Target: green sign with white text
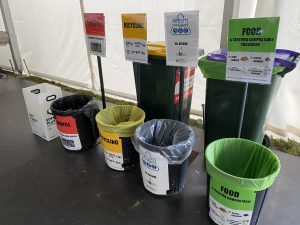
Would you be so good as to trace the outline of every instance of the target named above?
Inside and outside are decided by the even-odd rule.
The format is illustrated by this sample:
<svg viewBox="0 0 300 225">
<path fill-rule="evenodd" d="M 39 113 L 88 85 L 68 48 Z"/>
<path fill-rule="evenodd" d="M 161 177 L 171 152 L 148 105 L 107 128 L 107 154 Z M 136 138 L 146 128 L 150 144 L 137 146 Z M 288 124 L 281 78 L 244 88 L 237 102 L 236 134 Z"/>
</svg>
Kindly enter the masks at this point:
<svg viewBox="0 0 300 225">
<path fill-rule="evenodd" d="M 218 224 L 227 225 L 237 224 L 249 225 L 251 221 L 253 211 L 255 202 L 256 194 L 255 192 L 246 188 L 239 187 L 211 177 L 210 182 L 209 202 L 210 210 L 209 214 L 212 219 Z"/>
<path fill-rule="evenodd" d="M 251 52 L 274 52 L 276 48 L 277 35 L 278 31 L 279 21 L 280 17 L 274 17 L 270 18 L 262 18 L 240 19 L 233 19 L 229 21 L 228 49 L 228 51 Z"/>
<path fill-rule="evenodd" d="M 265 84 L 270 84 L 271 80 L 273 66 L 275 55 L 277 36 L 280 17 L 272 17 L 270 18 L 262 18 L 240 19 L 233 19 L 229 21 L 228 44 L 226 75 L 226 80 L 238 81 Z"/>
</svg>

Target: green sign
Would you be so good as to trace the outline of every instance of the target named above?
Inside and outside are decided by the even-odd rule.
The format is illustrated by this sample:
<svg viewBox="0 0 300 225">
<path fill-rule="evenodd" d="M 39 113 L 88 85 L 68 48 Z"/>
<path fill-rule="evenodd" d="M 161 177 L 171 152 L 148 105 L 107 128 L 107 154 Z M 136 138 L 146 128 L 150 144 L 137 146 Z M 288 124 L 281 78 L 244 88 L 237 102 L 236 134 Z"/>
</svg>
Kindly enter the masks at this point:
<svg viewBox="0 0 300 225">
<path fill-rule="evenodd" d="M 233 185 L 211 177 L 210 183 L 209 205 L 210 209 L 209 214 L 212 220 L 216 223 L 222 225 L 230 225 L 237 224 L 250 225 L 252 217 L 255 201 L 256 193 L 252 190 L 246 188 Z"/>
<path fill-rule="evenodd" d="M 270 18 L 262 18 L 240 19 L 231 19 L 229 22 L 228 48 L 228 51 L 251 52 L 274 52 L 276 48 L 277 35 L 278 31 L 279 22 L 280 18 L 278 17 L 272 17 Z"/>
<path fill-rule="evenodd" d="M 245 188 L 237 187 L 233 185 L 219 181 L 216 179 L 212 178 L 210 182 L 210 196 L 211 196 L 219 203 L 229 208 L 236 210 L 247 210 L 252 211 L 254 208 L 256 193 L 253 191 Z"/>
<path fill-rule="evenodd" d="M 273 66 L 275 55 L 277 37 L 279 22 L 279 17 L 273 17 L 271 18 L 263 18 L 241 19 L 233 19 L 229 21 L 228 50 L 227 54 L 226 75 L 226 80 L 239 81 L 244 82 L 264 84 L 271 84 L 271 79 Z"/>
</svg>

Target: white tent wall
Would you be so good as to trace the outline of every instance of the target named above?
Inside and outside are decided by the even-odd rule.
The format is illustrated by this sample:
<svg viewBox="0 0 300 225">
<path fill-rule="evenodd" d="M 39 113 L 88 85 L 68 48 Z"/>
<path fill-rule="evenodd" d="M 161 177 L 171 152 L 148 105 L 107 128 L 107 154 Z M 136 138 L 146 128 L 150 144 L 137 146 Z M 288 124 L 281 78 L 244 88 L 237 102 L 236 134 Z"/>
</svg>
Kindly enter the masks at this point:
<svg viewBox="0 0 300 225">
<path fill-rule="evenodd" d="M 11 66 L 9 60 L 13 61 L 12 60 L 12 58 L 10 50 L 9 45 L 4 45 L 6 46 L 0 46 L 0 67 L 8 69 L 11 69 Z M 5 31 L 5 28 L 2 17 L 1 10 L 0 11 L 0 31 Z"/>
<path fill-rule="evenodd" d="M 288 74 L 282 79 L 277 88 L 277 93 L 274 97 L 271 105 L 266 128 L 271 131 L 279 135 L 292 138 L 300 142 L 300 118 L 299 114 L 300 110 L 300 67 L 298 66 L 295 70 Z M 299 42 L 300 38 L 300 0 L 274 0 L 274 16 L 280 16 L 280 22 L 279 33 L 277 43 L 277 48 L 289 49 L 300 52 L 300 46 Z"/>
<path fill-rule="evenodd" d="M 36 74 L 84 87 L 92 88 L 92 70 L 95 77 L 94 86 L 99 92 L 99 81 L 96 57 L 92 55 L 92 69 L 89 65 L 87 50 L 86 46 L 80 6 L 80 0 L 53 0 L 49 1 L 31 0 L 10 0 L 9 2 L 16 32 L 22 56 L 26 61 L 30 71 Z M 135 87 L 133 71 L 131 62 L 125 61 L 122 36 L 121 19 L 121 13 L 134 13 L 143 12 L 147 13 L 148 41 L 159 41 L 164 40 L 164 12 L 184 10 L 199 10 L 200 20 L 199 30 L 200 38 L 200 48 L 204 48 L 206 53 L 219 48 L 224 0 L 182 0 L 164 1 L 152 0 L 84 0 L 85 12 L 105 12 L 106 20 L 107 58 L 102 58 L 103 73 L 106 92 L 135 99 Z M 300 51 L 300 0 L 240 0 L 238 17 L 254 17 L 277 16 L 281 17 L 277 48 L 282 48 Z M 288 74 L 277 86 L 278 91 L 272 102 L 266 128 L 283 136 L 300 138 L 300 118 L 297 114 L 300 110 L 300 90 L 299 86 L 300 80 L 300 66 L 294 71 Z M 201 105 L 205 100 L 205 81 L 197 67 L 196 72 L 192 105 L 193 111 L 201 112 Z M 11 57 L 9 47 L 0 47 L 0 65 L 10 67 L 9 61 Z M 1 17 L 0 22 L 0 29 L 4 29 Z"/>
<path fill-rule="evenodd" d="M 43 76 L 60 80 L 73 84 L 89 88 L 92 86 L 90 69 L 88 65 L 88 59 L 85 44 L 84 33 L 80 11 L 80 6 L 79 1 L 63 0 L 39 1 L 41 0 L 10 0 L 9 2 L 14 25 L 20 48 L 22 58 L 24 58 L 29 69 L 32 73 L 39 74 Z"/>
<path fill-rule="evenodd" d="M 107 0 L 85 0 L 85 12 L 105 12 L 106 32 L 107 57 L 102 59 L 102 64 L 105 87 L 107 92 L 116 95 L 125 96 L 129 98 L 136 99 L 136 95 L 132 62 L 125 61 L 122 34 L 121 13 L 136 13 L 143 12 L 147 13 L 147 21 L 148 41 L 165 41 L 164 24 L 164 12 L 178 11 L 183 10 L 199 10 L 199 15 L 200 19 L 199 28 L 200 38 L 199 42 L 200 48 L 204 48 L 208 52 L 219 48 L 222 20 L 222 16 L 224 1 L 216 0 L 212 0 L 209 5 L 205 0 L 184 0 L 163 1 L 155 0 L 151 1 L 145 0 L 134 1 L 130 0 L 117 0 L 113 1 Z M 205 80 L 197 67 L 194 84 L 194 90 L 192 104 L 192 110 L 200 114 L 201 108 L 201 104 L 204 103 L 205 95 Z M 95 74 L 98 73 L 96 57 L 93 57 L 93 69 Z M 96 74 L 96 88 L 99 92 L 99 79 Z"/>
</svg>

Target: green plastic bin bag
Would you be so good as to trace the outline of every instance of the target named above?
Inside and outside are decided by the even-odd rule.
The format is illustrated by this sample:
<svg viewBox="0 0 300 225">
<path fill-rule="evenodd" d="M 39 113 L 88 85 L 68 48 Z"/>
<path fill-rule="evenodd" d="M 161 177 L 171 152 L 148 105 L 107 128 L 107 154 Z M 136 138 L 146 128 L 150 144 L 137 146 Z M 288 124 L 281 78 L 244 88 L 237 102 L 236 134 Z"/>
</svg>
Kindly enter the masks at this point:
<svg viewBox="0 0 300 225">
<path fill-rule="evenodd" d="M 145 114 L 143 110 L 135 106 L 129 105 L 118 105 L 116 106 L 110 107 L 100 111 L 96 116 L 96 120 L 99 131 L 102 138 L 101 143 L 104 150 L 106 163 L 109 167 L 113 169 L 122 171 L 130 169 L 134 167 L 139 161 L 139 157 L 133 146 L 131 139 L 137 127 L 144 122 Z"/>
<path fill-rule="evenodd" d="M 268 188 L 272 185 L 279 173 L 281 167 L 279 159 L 272 151 L 260 144 L 245 139 L 229 138 L 215 141 L 208 145 L 205 153 L 207 174 L 209 175 L 209 214 L 213 221 L 220 225 L 238 224 L 249 225 L 256 224 L 260 214 Z"/>
</svg>

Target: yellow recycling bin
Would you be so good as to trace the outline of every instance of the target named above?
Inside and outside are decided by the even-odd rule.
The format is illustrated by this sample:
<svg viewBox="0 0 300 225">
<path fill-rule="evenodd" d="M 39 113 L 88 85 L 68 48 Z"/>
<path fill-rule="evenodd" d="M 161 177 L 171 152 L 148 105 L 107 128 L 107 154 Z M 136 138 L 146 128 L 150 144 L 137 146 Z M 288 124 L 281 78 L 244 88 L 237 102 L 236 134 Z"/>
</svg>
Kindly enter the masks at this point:
<svg viewBox="0 0 300 225">
<path fill-rule="evenodd" d="M 136 129 L 140 124 L 144 123 L 145 116 L 145 112 L 137 106 L 127 105 L 119 105 L 110 107 L 100 111 L 96 116 L 96 120 L 99 131 L 102 138 L 101 144 L 104 150 L 106 164 L 111 168 L 116 170 L 123 171 L 133 168 L 139 161 L 139 155 L 135 150 L 133 145 L 131 139 Z"/>
</svg>

